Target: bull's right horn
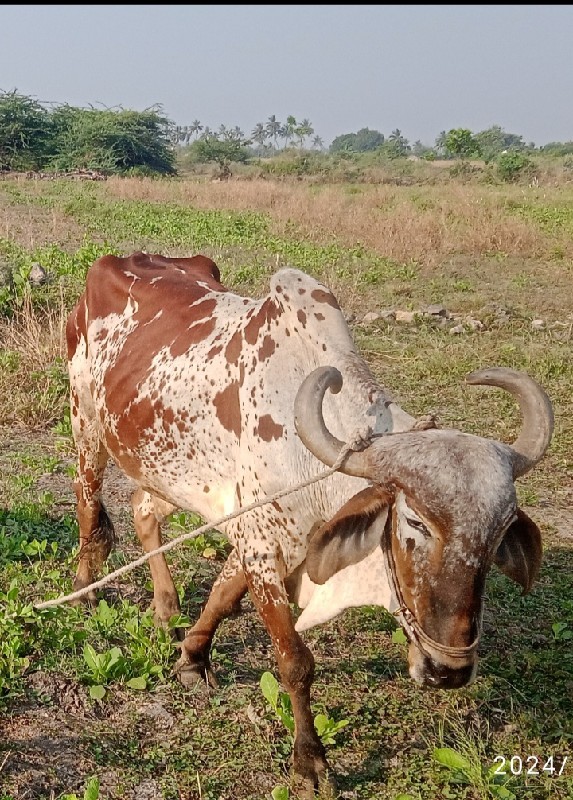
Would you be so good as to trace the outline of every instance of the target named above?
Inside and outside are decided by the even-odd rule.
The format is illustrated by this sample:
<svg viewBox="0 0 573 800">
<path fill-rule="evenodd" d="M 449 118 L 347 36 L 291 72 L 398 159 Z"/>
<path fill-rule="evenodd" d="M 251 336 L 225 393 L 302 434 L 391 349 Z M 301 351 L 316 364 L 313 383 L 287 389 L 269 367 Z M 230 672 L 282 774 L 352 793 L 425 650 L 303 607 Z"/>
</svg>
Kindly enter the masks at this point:
<svg viewBox="0 0 573 800">
<path fill-rule="evenodd" d="M 551 402 L 544 389 L 526 373 L 503 367 L 493 367 L 476 371 L 466 376 L 466 382 L 475 385 L 490 385 L 504 389 L 510 393 L 518 402 L 523 418 L 522 427 L 517 439 L 511 446 L 514 453 L 513 475 L 514 479 L 526 473 L 534 467 L 544 455 L 550 443 L 554 426 L 554 416 Z"/>
</svg>

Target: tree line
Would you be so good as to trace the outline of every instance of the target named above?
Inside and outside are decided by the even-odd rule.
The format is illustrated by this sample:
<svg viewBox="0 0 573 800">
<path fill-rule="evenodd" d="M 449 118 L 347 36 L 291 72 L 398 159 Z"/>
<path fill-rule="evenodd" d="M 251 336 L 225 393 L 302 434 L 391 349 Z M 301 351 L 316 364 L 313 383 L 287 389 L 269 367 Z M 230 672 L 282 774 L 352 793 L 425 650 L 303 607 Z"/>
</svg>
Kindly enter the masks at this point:
<svg viewBox="0 0 573 800">
<path fill-rule="evenodd" d="M 265 122 L 257 122 L 248 136 L 238 126 L 230 127 L 222 124 L 215 131 L 196 119 L 187 126 L 175 125 L 157 105 L 142 112 L 122 109 L 81 108 L 68 105 L 44 104 L 15 90 L 11 92 L 0 91 L 0 171 L 51 171 L 94 170 L 107 174 L 176 174 L 178 157 L 183 154 L 186 164 L 217 162 L 223 175 L 229 172 L 229 163 L 270 156 L 286 150 L 325 152 L 323 139 L 317 135 L 309 118 L 298 121 L 290 114 L 283 123 L 272 114 Z M 480 158 L 487 162 L 504 158 L 512 169 L 520 169 L 527 164 L 527 154 L 538 152 L 562 156 L 573 155 L 573 142 L 553 142 L 539 148 L 524 141 L 522 136 L 504 131 L 500 126 L 496 125 L 476 134 L 464 127 L 441 132 L 431 147 L 418 140 L 411 143 L 398 128 L 386 136 L 379 131 L 367 128 L 337 136 L 328 149 L 328 154 L 351 158 L 362 153 L 375 153 L 382 158 L 463 159 Z"/>
</svg>

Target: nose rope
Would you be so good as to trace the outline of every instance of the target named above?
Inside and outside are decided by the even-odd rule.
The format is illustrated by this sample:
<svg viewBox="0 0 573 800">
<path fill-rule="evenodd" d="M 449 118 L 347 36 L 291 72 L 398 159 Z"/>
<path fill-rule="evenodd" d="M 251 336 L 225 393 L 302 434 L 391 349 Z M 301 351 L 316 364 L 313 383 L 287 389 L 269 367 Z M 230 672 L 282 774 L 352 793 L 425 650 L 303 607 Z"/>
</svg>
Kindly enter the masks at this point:
<svg viewBox="0 0 573 800">
<path fill-rule="evenodd" d="M 396 570 L 396 565 L 392 549 L 392 509 L 389 508 L 382 539 L 382 548 L 386 563 L 390 587 L 399 607 L 393 612 L 407 633 L 409 639 L 415 643 L 423 654 L 434 659 L 436 652 L 454 661 L 468 661 L 469 657 L 474 654 L 478 647 L 480 639 L 479 629 L 478 634 L 472 643 L 468 646 L 456 647 L 447 646 L 435 640 L 426 633 L 418 622 L 414 614 L 406 604 L 398 578 Z"/>
</svg>

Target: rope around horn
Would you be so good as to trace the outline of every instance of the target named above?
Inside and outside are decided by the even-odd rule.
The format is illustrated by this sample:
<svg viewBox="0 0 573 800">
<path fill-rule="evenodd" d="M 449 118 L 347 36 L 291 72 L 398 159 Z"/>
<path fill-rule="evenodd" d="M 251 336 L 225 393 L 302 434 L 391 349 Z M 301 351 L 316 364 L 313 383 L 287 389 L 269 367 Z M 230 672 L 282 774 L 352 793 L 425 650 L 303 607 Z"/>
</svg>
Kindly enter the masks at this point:
<svg viewBox="0 0 573 800">
<path fill-rule="evenodd" d="M 155 555 L 169 551 L 183 542 L 197 537 L 202 534 L 255 509 L 273 502 L 285 496 L 296 492 L 333 475 L 342 465 L 350 452 L 361 450 L 369 445 L 372 437 L 372 428 L 357 430 L 347 443 L 342 447 L 338 457 L 331 467 L 311 478 L 292 487 L 288 487 L 262 499 L 254 502 L 212 522 L 190 532 L 183 534 L 110 573 L 99 580 L 77 591 L 34 605 L 34 610 L 41 610 L 62 605 L 81 598 L 94 590 L 102 588 L 117 578 L 142 565 Z"/>
</svg>

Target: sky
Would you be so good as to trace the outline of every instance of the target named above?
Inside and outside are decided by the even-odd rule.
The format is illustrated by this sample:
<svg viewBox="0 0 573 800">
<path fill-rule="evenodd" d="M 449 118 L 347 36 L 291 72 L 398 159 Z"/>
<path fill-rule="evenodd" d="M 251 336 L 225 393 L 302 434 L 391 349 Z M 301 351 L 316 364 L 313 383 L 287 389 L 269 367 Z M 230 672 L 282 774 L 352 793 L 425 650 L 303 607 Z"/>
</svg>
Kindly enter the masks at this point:
<svg viewBox="0 0 573 800">
<path fill-rule="evenodd" d="M 432 145 L 441 131 L 461 127 L 477 132 L 496 124 L 537 144 L 573 140 L 573 5 L 148 5 L 0 5 L 0 91 L 15 91 L 44 103 L 65 103 L 80 107 L 145 109 L 159 105 L 166 116 L 181 126 L 197 120 L 215 130 L 221 125 L 241 128 L 248 136 L 256 125 L 274 115 L 282 123 L 291 114 L 299 121 L 307 117 L 326 146 L 337 136 L 367 127 L 388 134 L 397 127 L 407 139 Z"/>
</svg>

